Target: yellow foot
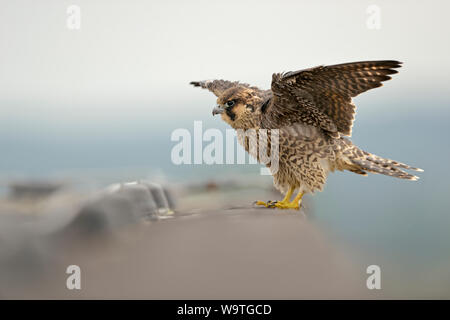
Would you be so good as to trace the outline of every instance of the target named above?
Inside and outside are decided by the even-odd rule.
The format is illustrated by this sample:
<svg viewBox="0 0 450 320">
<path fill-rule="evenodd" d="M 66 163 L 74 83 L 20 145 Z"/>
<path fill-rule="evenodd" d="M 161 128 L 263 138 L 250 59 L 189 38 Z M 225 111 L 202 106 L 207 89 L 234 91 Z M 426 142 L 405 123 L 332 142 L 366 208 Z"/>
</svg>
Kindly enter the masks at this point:
<svg viewBox="0 0 450 320">
<path fill-rule="evenodd" d="M 266 208 L 270 208 L 289 209 L 293 209 L 298 210 L 300 207 L 298 202 L 292 201 L 293 202 L 285 201 L 269 201 L 265 202 L 261 201 L 256 201 L 255 203 L 256 205 L 265 206 Z"/>
</svg>

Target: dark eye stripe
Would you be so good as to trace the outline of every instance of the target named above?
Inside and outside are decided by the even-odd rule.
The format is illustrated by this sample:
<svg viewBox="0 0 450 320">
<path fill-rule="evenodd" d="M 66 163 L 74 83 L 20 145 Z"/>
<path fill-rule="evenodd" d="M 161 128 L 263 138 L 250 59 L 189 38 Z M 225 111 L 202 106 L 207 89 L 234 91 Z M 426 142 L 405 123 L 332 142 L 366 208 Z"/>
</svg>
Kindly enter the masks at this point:
<svg viewBox="0 0 450 320">
<path fill-rule="evenodd" d="M 226 113 L 232 121 L 234 121 L 236 116 L 232 109 L 233 108 L 227 108 L 225 109 Z"/>
</svg>

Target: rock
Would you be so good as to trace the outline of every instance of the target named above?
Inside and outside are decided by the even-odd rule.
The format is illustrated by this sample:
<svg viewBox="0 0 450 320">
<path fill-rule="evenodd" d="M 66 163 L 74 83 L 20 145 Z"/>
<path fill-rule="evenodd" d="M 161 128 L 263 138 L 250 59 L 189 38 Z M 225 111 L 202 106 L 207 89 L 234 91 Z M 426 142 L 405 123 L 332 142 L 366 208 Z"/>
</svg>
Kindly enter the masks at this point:
<svg viewBox="0 0 450 320">
<path fill-rule="evenodd" d="M 158 213 L 158 208 L 156 200 L 154 196 L 147 186 L 138 182 L 130 182 L 121 184 L 119 188 L 114 193 L 125 196 L 133 204 L 134 208 L 133 212 L 136 216 L 137 219 L 142 218 L 156 218 Z"/>
<path fill-rule="evenodd" d="M 128 224 L 135 223 L 139 220 L 137 218 L 136 207 L 127 196 L 118 194 L 109 194 L 98 196 L 88 201 L 75 218 L 65 229 L 66 229 L 63 234 L 69 231 L 72 233 L 92 235 L 98 235 L 105 232 L 109 232 Z"/>
<path fill-rule="evenodd" d="M 157 207 L 157 211 L 159 215 L 163 215 L 170 214 L 171 210 L 174 209 L 174 204 L 173 200 L 168 191 L 158 184 L 145 181 L 142 181 L 141 184 L 147 187 L 153 197 L 154 200 Z"/>
<path fill-rule="evenodd" d="M 169 207 L 171 210 L 175 209 L 177 204 L 175 200 L 175 198 L 172 193 L 168 189 L 164 188 L 163 187 L 163 191 L 169 205 Z"/>
<path fill-rule="evenodd" d="M 98 194 L 86 202 L 79 214 L 67 228 L 83 233 L 93 234 L 116 230 L 121 227 L 129 224 L 138 223 L 146 219 L 156 220 L 162 215 L 169 214 L 171 206 L 166 196 L 166 192 L 160 185 L 149 182 L 131 182 L 110 185 Z"/>
<path fill-rule="evenodd" d="M 62 188 L 62 185 L 58 183 L 48 182 L 24 182 L 22 183 L 14 183 L 10 185 L 10 193 L 12 198 L 35 198 L 44 197 L 48 196 Z"/>
</svg>

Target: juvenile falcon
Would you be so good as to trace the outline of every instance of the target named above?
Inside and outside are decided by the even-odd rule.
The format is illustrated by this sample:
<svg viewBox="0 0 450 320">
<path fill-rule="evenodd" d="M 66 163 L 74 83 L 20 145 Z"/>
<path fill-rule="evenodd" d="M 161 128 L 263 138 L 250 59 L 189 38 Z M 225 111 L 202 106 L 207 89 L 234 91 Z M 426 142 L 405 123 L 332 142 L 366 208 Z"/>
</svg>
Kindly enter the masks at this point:
<svg viewBox="0 0 450 320">
<path fill-rule="evenodd" d="M 277 172 L 272 172 L 275 187 L 286 195 L 282 201 L 255 202 L 266 207 L 285 209 L 298 209 L 304 194 L 322 190 L 329 172 L 336 170 L 346 170 L 366 176 L 367 172 L 378 173 L 408 180 L 418 180 L 416 176 L 407 173 L 403 169 L 419 171 L 424 171 L 396 161 L 383 158 L 364 151 L 355 146 L 346 136 L 350 136 L 356 107 L 352 102 L 352 98 L 370 89 L 382 86 L 382 82 L 391 79 L 390 75 L 398 72 L 394 69 L 401 67 L 401 61 L 365 61 L 326 66 L 320 66 L 292 72 L 272 74 L 271 90 L 264 90 L 242 83 L 223 80 L 193 81 L 192 85 L 207 89 L 217 95 L 217 105 L 213 110 L 213 115 L 220 114 L 223 120 L 237 130 L 260 129 L 272 130 L 278 128 L 279 140 L 279 163 Z M 249 153 L 249 140 L 245 138 L 240 142 Z M 291 200 L 294 190 L 298 190 L 298 194 Z"/>
</svg>

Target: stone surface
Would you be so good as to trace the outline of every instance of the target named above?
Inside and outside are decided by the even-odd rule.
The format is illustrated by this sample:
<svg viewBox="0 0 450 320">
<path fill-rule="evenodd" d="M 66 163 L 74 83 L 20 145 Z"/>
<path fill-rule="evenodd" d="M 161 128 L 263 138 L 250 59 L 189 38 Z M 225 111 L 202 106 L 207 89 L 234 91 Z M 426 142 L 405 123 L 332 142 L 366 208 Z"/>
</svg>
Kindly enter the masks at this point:
<svg viewBox="0 0 450 320">
<path fill-rule="evenodd" d="M 107 187 L 97 194 L 89 198 L 84 205 L 77 216 L 61 233 L 65 233 L 98 234 L 108 232 L 114 232 L 127 225 L 133 224 L 137 224 L 146 219 L 157 219 L 163 215 L 169 214 L 169 204 L 163 189 L 160 185 L 149 182 L 139 182 L 134 182 L 114 184 Z"/>
<path fill-rule="evenodd" d="M 275 199 L 279 196 L 266 189 L 253 189 L 235 184 L 209 183 L 207 187 L 192 188 L 179 192 L 185 196 L 177 199 L 179 208 L 174 211 L 173 193 L 157 184 L 142 180 L 137 182 L 114 184 L 92 195 L 78 196 L 56 193 L 38 201 L 20 200 L 15 199 L 0 203 L 0 243 L 0 298 L 120 298 L 179 299 L 238 299 L 353 298 L 380 297 L 381 293 L 369 293 L 365 285 L 366 273 L 351 257 L 351 251 L 333 244 L 318 227 L 308 219 L 313 215 L 308 203 L 304 201 L 302 211 L 283 211 L 251 207 L 252 201 L 258 199 Z M 82 289 L 71 291 L 66 288 L 66 270 L 69 265 L 79 265 L 82 273 Z"/>
<path fill-rule="evenodd" d="M 163 215 L 168 214 L 171 209 L 174 209 L 175 205 L 173 200 L 169 192 L 160 185 L 155 183 L 144 181 L 140 181 L 141 184 L 147 187 L 152 196 L 157 207 L 157 213 Z"/>
<path fill-rule="evenodd" d="M 31 182 L 18 182 L 10 184 L 10 193 L 11 197 L 16 198 L 34 198 L 45 197 L 50 195 L 62 188 L 62 184 L 50 182 L 41 182 L 33 181 Z"/>
<path fill-rule="evenodd" d="M 242 208 L 230 210 L 197 210 L 177 213 L 170 219 L 148 221 L 117 230 L 113 240 L 92 239 L 68 243 L 57 249 L 57 260 L 46 266 L 49 270 L 24 286 L 10 286 L 4 295 L 8 297 L 45 298 L 161 298 L 200 299 L 223 298 L 236 299 L 253 298 L 257 299 L 302 298 L 333 298 L 366 297 L 365 274 L 356 268 L 341 250 L 329 243 L 319 230 L 296 211 L 284 212 L 266 209 Z M 82 272 L 82 290 L 69 291 L 65 287 L 66 276 L 65 269 L 71 264 L 80 265 Z"/>
</svg>

